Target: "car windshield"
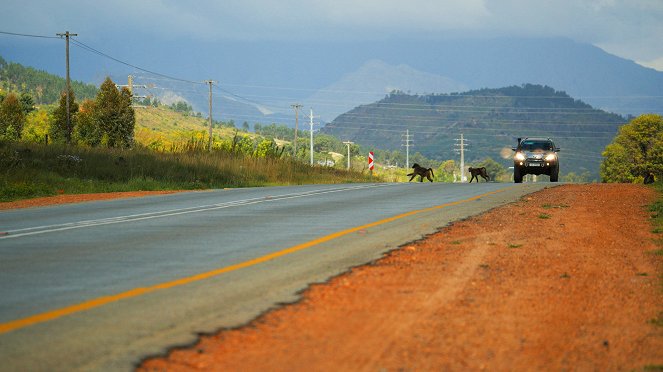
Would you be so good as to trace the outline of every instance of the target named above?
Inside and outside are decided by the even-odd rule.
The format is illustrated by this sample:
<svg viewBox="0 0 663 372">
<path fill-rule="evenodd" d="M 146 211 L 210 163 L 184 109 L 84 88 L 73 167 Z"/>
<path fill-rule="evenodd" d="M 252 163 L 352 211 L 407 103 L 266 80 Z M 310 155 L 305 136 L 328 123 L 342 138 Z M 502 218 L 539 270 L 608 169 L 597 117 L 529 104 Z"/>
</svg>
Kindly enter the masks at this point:
<svg viewBox="0 0 663 372">
<path fill-rule="evenodd" d="M 521 149 L 525 151 L 534 151 L 536 150 L 551 151 L 553 150 L 553 146 L 551 142 L 549 141 L 548 141 L 525 140 L 521 142 Z"/>
</svg>

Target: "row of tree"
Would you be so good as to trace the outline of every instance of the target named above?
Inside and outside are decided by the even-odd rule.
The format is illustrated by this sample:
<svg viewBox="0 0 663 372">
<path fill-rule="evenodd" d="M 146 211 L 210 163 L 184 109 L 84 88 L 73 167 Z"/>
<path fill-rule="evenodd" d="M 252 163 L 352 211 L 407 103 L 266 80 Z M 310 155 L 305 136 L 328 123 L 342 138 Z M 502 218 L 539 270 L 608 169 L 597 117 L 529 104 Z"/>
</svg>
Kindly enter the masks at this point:
<svg viewBox="0 0 663 372">
<path fill-rule="evenodd" d="M 64 91 L 61 95 L 59 104 L 51 117 L 47 118 L 47 141 L 92 146 L 101 146 L 127 148 L 132 147 L 134 139 L 135 114 L 132 104 L 132 93 L 126 88 L 118 89 L 111 79 L 107 78 L 101 86 L 95 99 L 86 99 L 78 105 L 73 89 L 69 91 L 69 112 L 67 116 L 67 96 Z M 27 115 L 34 107 L 29 95 L 23 94 L 20 97 L 13 93 L 9 93 L 0 104 L 0 139 L 9 140 L 16 140 L 21 139 Z"/>
</svg>

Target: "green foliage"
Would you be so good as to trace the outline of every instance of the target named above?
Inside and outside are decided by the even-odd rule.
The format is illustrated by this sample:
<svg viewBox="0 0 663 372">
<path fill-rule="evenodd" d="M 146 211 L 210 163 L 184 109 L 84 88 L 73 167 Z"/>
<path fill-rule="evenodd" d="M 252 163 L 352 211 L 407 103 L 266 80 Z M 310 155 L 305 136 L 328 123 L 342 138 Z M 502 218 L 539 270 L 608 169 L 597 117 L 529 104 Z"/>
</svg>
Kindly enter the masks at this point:
<svg viewBox="0 0 663 372">
<path fill-rule="evenodd" d="M 177 112 L 184 113 L 182 114 L 188 115 L 187 116 L 192 114 L 193 112 L 193 107 L 186 102 L 184 101 L 180 101 L 170 104 L 170 108 Z"/>
<path fill-rule="evenodd" d="M 15 140 L 20 139 L 25 122 L 25 116 L 23 108 L 19 99 L 14 93 L 9 93 L 0 104 L 0 140 Z"/>
<path fill-rule="evenodd" d="M 67 122 L 67 96 L 65 92 L 62 92 L 59 103 L 59 105 L 54 112 L 49 134 L 52 141 L 59 143 L 70 143 L 73 131 L 76 125 L 78 109 L 78 105 L 75 101 L 75 96 L 72 90 L 70 90 L 69 105 L 69 126 Z"/>
<path fill-rule="evenodd" d="M 110 147 L 130 148 L 133 144 L 135 121 L 135 114 L 131 105 L 131 93 L 124 87 L 120 93 L 111 79 L 107 77 L 101 86 L 95 101 L 94 119 L 102 132 L 101 144 Z"/>
<path fill-rule="evenodd" d="M 496 181 L 498 180 L 507 181 L 510 175 L 507 175 L 507 171 L 505 167 L 488 156 L 486 159 L 479 163 L 476 167 L 485 167 L 488 174 L 491 180 Z"/>
<path fill-rule="evenodd" d="M 82 102 L 80 106 L 80 109 L 77 115 L 77 124 L 74 133 L 75 142 L 81 145 L 93 147 L 100 146 L 103 134 L 95 118 L 96 108 L 96 102 L 88 99 Z"/>
<path fill-rule="evenodd" d="M 619 133 L 611 143 L 607 145 L 603 154 L 605 159 L 601 165 L 601 177 L 604 182 L 642 182 L 645 175 L 649 172 L 653 173 L 659 180 L 663 175 L 663 116 L 652 114 L 646 114 L 638 117 L 620 128 Z"/>
<path fill-rule="evenodd" d="M 66 89 L 66 80 L 60 77 L 16 63 L 9 63 L 3 60 L 0 64 L 0 90 L 10 91 L 28 94 L 37 104 L 51 104 L 56 103 L 60 96 L 60 93 Z M 93 98 L 98 89 L 93 85 L 84 83 L 77 81 L 71 81 L 71 86 L 76 95 L 81 98 Z"/>
<path fill-rule="evenodd" d="M 131 149 L 79 147 L 56 145 L 43 146 L 34 143 L 0 142 L 0 202 L 38 196 L 59 194 L 142 190 L 172 190 L 324 183 L 369 182 L 376 180 L 357 172 L 349 172 L 323 167 L 315 167 L 287 158 L 280 158 L 275 147 L 263 141 L 257 146 L 256 156 L 247 156 L 216 150 L 209 153 L 201 142 L 188 152 L 155 152 L 138 146 Z"/>
<path fill-rule="evenodd" d="M 620 116 L 595 109 L 565 93 L 546 86 L 526 84 L 498 89 L 483 89 L 454 94 L 412 95 L 396 92 L 375 103 L 360 106 L 338 117 L 322 128 L 322 132 L 359 143 L 364 147 L 378 147 L 385 150 L 401 150 L 406 127 L 414 137 L 414 149 L 427 158 L 438 161 L 458 158 L 454 151 L 461 132 L 468 141 L 468 151 L 465 155 L 465 163 L 477 163 L 488 156 L 504 166 L 511 166 L 509 157 L 502 158 L 505 148 L 511 155 L 510 148 L 516 145 L 517 137 L 551 136 L 562 149 L 560 155 L 562 172 L 580 173 L 589 170 L 594 178 L 598 175 L 600 161 L 598 156 L 611 139 L 602 135 L 595 136 L 595 132 L 616 133 L 619 126 L 626 121 Z M 375 130 L 383 127 L 390 130 Z M 564 137 L 556 139 L 557 134 Z"/>
<path fill-rule="evenodd" d="M 440 165 L 435 171 L 436 178 L 438 182 L 444 182 L 451 183 L 455 181 L 460 173 L 458 168 L 454 160 L 448 160 L 441 163 Z"/>
<path fill-rule="evenodd" d="M 27 117 L 25 126 L 23 129 L 22 140 L 38 143 L 46 143 L 46 136 L 48 135 L 53 117 L 44 109 L 31 112 Z"/>
<path fill-rule="evenodd" d="M 21 105 L 24 113 L 26 115 L 35 110 L 34 103 L 34 101 L 31 95 L 27 93 L 21 93 L 20 98 Z"/>
<path fill-rule="evenodd" d="M 584 183 L 591 182 L 592 180 L 592 174 L 588 171 L 584 171 L 584 172 L 580 174 L 576 174 L 575 172 L 569 172 L 561 177 L 562 182 L 579 183 Z"/>
</svg>

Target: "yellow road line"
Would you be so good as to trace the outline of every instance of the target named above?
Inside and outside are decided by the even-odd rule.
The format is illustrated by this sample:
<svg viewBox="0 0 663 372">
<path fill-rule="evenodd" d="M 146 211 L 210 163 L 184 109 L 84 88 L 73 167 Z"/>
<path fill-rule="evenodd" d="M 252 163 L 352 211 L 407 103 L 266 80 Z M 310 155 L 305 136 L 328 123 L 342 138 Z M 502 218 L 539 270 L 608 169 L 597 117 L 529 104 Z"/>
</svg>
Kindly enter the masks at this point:
<svg viewBox="0 0 663 372">
<path fill-rule="evenodd" d="M 255 265 L 287 255 L 352 233 L 361 230 L 377 226 L 410 216 L 443 208 L 479 199 L 479 198 L 504 191 L 504 189 L 486 193 L 462 200 L 404 213 L 360 226 L 344 230 L 256 258 L 233 265 L 159 284 L 148 287 L 136 288 L 114 295 L 100 297 L 84 302 L 59 309 L 0 324 L 0 334 L 26 327 L 36 324 L 53 320 L 64 316 L 91 309 L 124 299 L 135 297 L 162 289 L 166 289 L 202 280 Z"/>
</svg>

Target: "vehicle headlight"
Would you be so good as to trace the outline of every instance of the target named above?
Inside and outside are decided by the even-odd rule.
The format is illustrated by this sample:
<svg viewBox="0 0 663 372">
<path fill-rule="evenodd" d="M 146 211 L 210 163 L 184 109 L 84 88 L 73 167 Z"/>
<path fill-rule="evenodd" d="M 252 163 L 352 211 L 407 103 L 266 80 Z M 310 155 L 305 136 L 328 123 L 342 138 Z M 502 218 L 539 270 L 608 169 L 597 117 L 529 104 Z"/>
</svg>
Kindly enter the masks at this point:
<svg viewBox="0 0 663 372">
<path fill-rule="evenodd" d="M 520 161 L 524 161 L 525 159 L 525 157 L 523 153 L 519 152 L 517 152 L 514 157 L 515 160 Z"/>
<path fill-rule="evenodd" d="M 552 153 L 548 154 L 545 158 L 546 161 L 555 161 L 556 159 L 556 154 Z"/>
</svg>

